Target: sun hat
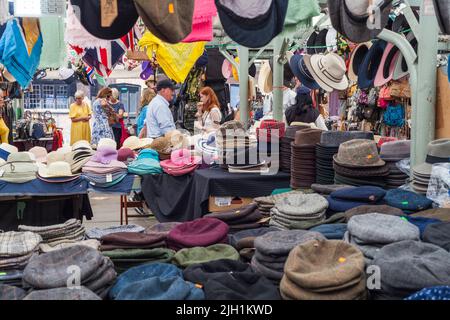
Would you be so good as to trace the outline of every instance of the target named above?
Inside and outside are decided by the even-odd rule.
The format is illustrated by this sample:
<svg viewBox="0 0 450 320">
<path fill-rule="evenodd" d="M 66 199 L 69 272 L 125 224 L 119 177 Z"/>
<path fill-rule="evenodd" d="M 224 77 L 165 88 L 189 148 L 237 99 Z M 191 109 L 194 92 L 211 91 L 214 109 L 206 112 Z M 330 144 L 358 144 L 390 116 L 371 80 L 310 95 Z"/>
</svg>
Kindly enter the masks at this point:
<svg viewBox="0 0 450 320">
<path fill-rule="evenodd" d="M 261 91 L 266 94 L 272 93 L 273 89 L 273 76 L 272 69 L 268 60 L 266 60 L 262 65 L 259 72 L 258 79 L 258 86 L 260 90 Z"/>
<path fill-rule="evenodd" d="M 329 92 L 333 92 L 333 89 L 338 90 L 344 90 L 348 88 L 349 83 L 346 74 L 346 68 L 345 61 L 338 55 L 334 53 L 330 53 L 326 55 L 317 54 L 310 57 L 311 58 L 304 57 L 306 65 L 311 74 L 318 84 L 325 90 Z"/>
<path fill-rule="evenodd" d="M 8 156 L 8 160 L 0 169 L 0 180 L 12 183 L 25 183 L 36 179 L 36 174 L 38 170 L 34 155 L 28 152 L 16 152 L 18 153 L 13 153 Z"/>
<path fill-rule="evenodd" d="M 302 85 L 310 89 L 318 89 L 320 88 L 319 84 L 315 81 L 313 76 L 312 76 L 305 63 L 305 56 L 300 55 L 296 54 L 296 55 L 292 56 L 289 62 L 289 65 L 296 78 L 302 83 Z"/>
<path fill-rule="evenodd" d="M 121 162 L 127 162 L 136 158 L 136 155 L 133 150 L 132 150 L 128 148 L 121 148 L 118 152 L 117 156 L 117 160 Z"/>
<path fill-rule="evenodd" d="M 382 40 L 377 40 L 370 48 L 359 67 L 358 76 L 358 85 L 361 89 L 365 89 L 373 86 L 375 78 L 381 63 L 381 59 L 384 53 L 387 43 Z"/>
<path fill-rule="evenodd" d="M 339 146 L 339 150 L 338 154 L 334 155 L 333 158 L 336 163 L 344 167 L 356 168 L 361 167 L 361 168 L 368 167 L 375 167 L 384 166 L 385 162 L 379 157 L 377 146 L 375 141 L 362 139 L 355 139 L 343 143 Z"/>
<path fill-rule="evenodd" d="M 358 74 L 362 63 L 370 49 L 373 43 L 369 42 L 365 42 L 367 43 L 362 43 L 357 46 L 352 50 L 349 65 L 348 76 L 351 81 L 356 82 L 358 81 Z"/>
<path fill-rule="evenodd" d="M 101 163 L 106 165 L 107 164 L 111 163 L 111 161 L 117 161 L 118 155 L 118 153 L 116 149 L 106 145 L 104 146 L 98 147 L 96 153 L 92 156 L 91 161 Z"/>
<path fill-rule="evenodd" d="M 400 50 L 392 43 L 388 43 L 381 59 L 380 65 L 376 74 L 374 81 L 374 86 L 380 87 L 386 84 L 391 81 L 394 75 L 395 67 L 400 54 Z"/>
<path fill-rule="evenodd" d="M 88 141 L 84 140 L 80 140 L 76 142 L 72 145 L 72 151 L 75 151 L 79 149 L 87 149 L 92 150 L 92 146 L 91 145 Z"/>
<path fill-rule="evenodd" d="M 17 147 L 14 146 L 6 143 L 2 143 L 0 146 L 0 158 L 4 159 L 2 160 L 7 160 L 9 155 L 13 153 L 17 153 L 18 151 Z"/>
<path fill-rule="evenodd" d="M 38 177 L 46 179 L 53 178 L 69 178 L 73 177 L 77 178 L 79 176 L 72 174 L 72 172 L 69 163 L 65 162 L 57 161 L 59 162 L 54 162 L 46 166 L 40 166 L 38 172 Z"/>
<path fill-rule="evenodd" d="M 100 139 L 97 145 L 97 150 L 100 147 L 104 146 L 108 146 L 112 148 L 117 149 L 117 144 L 113 139 L 107 138 L 104 138 Z"/>
<path fill-rule="evenodd" d="M 46 149 L 42 147 L 37 146 L 32 148 L 28 151 L 34 155 L 36 159 L 36 162 L 43 163 L 45 163 L 47 160 L 47 155 L 48 153 Z"/>
<path fill-rule="evenodd" d="M 123 142 L 122 147 L 123 148 L 127 148 L 133 150 L 141 149 L 146 146 L 150 144 L 152 143 L 147 143 L 150 141 L 145 141 L 142 139 L 137 138 L 139 137 L 134 136 L 130 136 Z"/>
</svg>

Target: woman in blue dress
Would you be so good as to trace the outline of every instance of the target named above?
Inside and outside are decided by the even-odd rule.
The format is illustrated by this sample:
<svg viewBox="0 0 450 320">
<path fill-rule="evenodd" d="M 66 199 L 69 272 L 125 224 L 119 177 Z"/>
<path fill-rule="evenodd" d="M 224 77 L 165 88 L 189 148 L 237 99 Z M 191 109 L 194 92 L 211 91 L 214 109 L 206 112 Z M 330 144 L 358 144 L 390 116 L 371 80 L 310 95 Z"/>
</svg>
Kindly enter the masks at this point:
<svg viewBox="0 0 450 320">
<path fill-rule="evenodd" d="M 112 90 L 109 88 L 104 88 L 99 91 L 95 101 L 93 104 L 93 110 L 94 118 L 92 136 L 92 144 L 97 145 L 100 139 L 105 138 L 114 139 L 113 132 L 110 123 L 115 114 L 114 110 L 112 108 L 109 104 L 109 100 L 112 95 Z"/>
</svg>

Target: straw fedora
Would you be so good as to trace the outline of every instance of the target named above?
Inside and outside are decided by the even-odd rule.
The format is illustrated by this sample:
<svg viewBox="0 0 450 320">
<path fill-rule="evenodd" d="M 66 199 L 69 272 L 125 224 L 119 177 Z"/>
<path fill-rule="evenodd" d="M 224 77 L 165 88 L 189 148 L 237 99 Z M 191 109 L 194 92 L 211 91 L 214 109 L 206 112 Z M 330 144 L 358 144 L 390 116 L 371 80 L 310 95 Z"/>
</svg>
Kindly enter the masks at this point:
<svg viewBox="0 0 450 320">
<path fill-rule="evenodd" d="M 262 65 L 260 71 L 259 70 L 258 82 L 258 86 L 261 92 L 265 94 L 270 94 L 273 90 L 273 75 L 272 70 L 270 64 L 268 60 L 266 60 Z"/>
<path fill-rule="evenodd" d="M 55 151 L 49 152 L 46 158 L 46 162 L 48 166 L 49 165 L 54 162 L 56 162 L 65 161 L 66 157 L 67 156 L 63 153 Z"/>
<path fill-rule="evenodd" d="M 362 43 L 358 45 L 358 46 L 354 48 L 351 54 L 349 66 L 348 76 L 351 81 L 356 82 L 358 81 L 358 77 L 359 69 L 365 57 L 369 51 L 373 43 L 369 42 L 365 42 L 367 43 Z"/>
<path fill-rule="evenodd" d="M 45 179 L 54 178 L 61 178 L 78 177 L 78 175 L 73 174 L 70 167 L 69 163 L 61 161 L 57 161 L 52 163 L 47 166 L 43 165 L 39 166 L 38 174 L 40 178 L 41 177 Z"/>
<path fill-rule="evenodd" d="M 346 75 L 346 68 L 345 61 L 338 55 L 334 53 L 330 53 L 326 55 L 314 55 L 307 59 L 306 56 L 304 57 L 306 65 L 311 74 L 318 84 L 325 90 L 329 92 L 333 92 L 333 89 L 340 90 L 344 90 L 348 88 L 349 82 Z"/>
<path fill-rule="evenodd" d="M 382 58 L 376 75 L 374 81 L 374 86 L 380 87 L 386 84 L 391 81 L 393 77 L 396 64 L 399 57 L 400 53 L 399 49 L 391 43 L 388 43 L 385 50 Z"/>
<path fill-rule="evenodd" d="M 128 148 L 132 150 L 142 149 L 144 146 L 149 145 L 144 141 L 135 136 L 129 136 L 123 143 L 122 148 Z"/>
</svg>

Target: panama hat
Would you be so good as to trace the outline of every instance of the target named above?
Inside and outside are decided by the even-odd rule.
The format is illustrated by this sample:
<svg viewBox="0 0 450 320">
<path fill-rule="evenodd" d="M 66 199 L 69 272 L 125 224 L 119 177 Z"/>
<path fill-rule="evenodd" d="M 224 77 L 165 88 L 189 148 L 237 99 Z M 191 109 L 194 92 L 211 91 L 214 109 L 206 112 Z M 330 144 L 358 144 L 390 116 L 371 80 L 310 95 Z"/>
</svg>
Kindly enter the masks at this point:
<svg viewBox="0 0 450 320">
<path fill-rule="evenodd" d="M 47 155 L 48 153 L 46 149 L 42 147 L 37 146 L 32 148 L 28 151 L 34 155 L 36 159 L 36 162 L 43 163 L 45 163 L 47 160 Z"/>
<path fill-rule="evenodd" d="M 71 0 L 71 3 L 74 8 L 76 16 L 83 26 L 89 33 L 98 38 L 108 40 L 113 40 L 121 38 L 129 32 L 134 26 L 138 19 L 138 15 L 133 0 L 125 0 L 117 1 L 117 5 L 118 15 L 109 27 L 102 27 L 101 6 L 101 1 L 97 0 Z"/>
<path fill-rule="evenodd" d="M 133 136 L 129 136 L 123 143 L 122 148 L 128 148 L 132 150 L 142 149 L 143 148 L 147 146 L 151 145 L 151 144 L 153 140 L 149 141 L 142 139 L 137 138 L 139 137 Z"/>
<path fill-rule="evenodd" d="M 348 88 L 349 83 L 346 74 L 346 66 L 344 60 L 338 55 L 334 53 L 330 53 L 326 55 L 317 54 L 319 55 L 313 55 L 308 59 L 304 58 L 307 67 L 313 77 L 320 86 L 325 90 L 329 92 L 333 92 L 333 89 L 340 90 L 344 90 Z"/>
<path fill-rule="evenodd" d="M 351 81 L 356 82 L 358 81 L 358 75 L 360 67 L 363 61 L 370 49 L 373 43 L 369 42 L 365 42 L 367 43 L 362 43 L 355 47 L 352 52 L 351 54 L 349 66 L 348 76 Z"/>
<path fill-rule="evenodd" d="M 380 87 L 386 84 L 392 80 L 396 64 L 399 57 L 400 53 L 399 49 L 394 45 L 392 43 L 388 43 L 385 50 L 378 69 L 374 82 L 374 86 Z"/>
<path fill-rule="evenodd" d="M 365 89 L 373 86 L 374 81 L 379 67 L 381 63 L 381 59 L 384 53 L 387 43 L 382 40 L 377 40 L 372 46 L 369 50 L 364 59 L 362 63 L 358 72 L 358 85 L 361 89 Z"/>
<path fill-rule="evenodd" d="M 104 146 L 108 146 L 117 149 L 117 144 L 113 139 L 107 138 L 103 138 L 99 140 L 97 147 L 97 149 Z"/>
<path fill-rule="evenodd" d="M 39 166 L 38 174 L 38 178 L 48 179 L 57 178 L 74 178 L 72 179 L 66 180 L 64 181 L 68 181 L 76 179 L 79 175 L 72 174 L 70 163 L 59 161 L 51 163 L 47 166 L 43 165 Z M 59 183 L 62 180 L 58 180 Z"/>
<path fill-rule="evenodd" d="M 261 92 L 267 94 L 271 93 L 273 90 L 273 75 L 272 70 L 270 64 L 268 60 L 266 60 L 262 65 L 259 72 L 258 79 L 258 86 Z"/>
<path fill-rule="evenodd" d="M 380 0 L 378 6 L 380 14 L 377 21 L 378 25 L 374 25 L 373 29 L 368 28 L 369 20 L 368 9 L 372 1 L 367 0 L 362 0 L 358 1 L 352 0 L 328 0 L 328 5 L 330 17 L 333 27 L 340 33 L 353 42 L 358 43 L 366 42 L 372 39 L 375 39 L 388 23 L 390 11 L 392 7 L 392 0 Z"/>
<path fill-rule="evenodd" d="M 406 62 L 406 60 L 401 52 L 400 52 L 394 68 L 393 79 L 394 80 L 398 80 L 408 75 L 409 73 L 408 66 Z M 410 43 L 414 50 L 417 52 L 418 46 L 418 42 L 413 32 L 411 32 L 407 34 L 406 38 Z"/>
<path fill-rule="evenodd" d="M 448 0 L 433 0 L 434 4 L 435 12 L 442 32 L 445 34 L 449 35 L 450 33 L 450 1 Z"/>
<path fill-rule="evenodd" d="M 310 59 L 309 55 L 302 56 L 300 55 L 293 55 L 289 62 L 289 65 L 293 73 L 298 80 L 306 87 L 310 89 L 318 89 L 320 88 L 319 84 L 315 81 L 308 68 L 305 62 L 306 59 Z"/>
</svg>

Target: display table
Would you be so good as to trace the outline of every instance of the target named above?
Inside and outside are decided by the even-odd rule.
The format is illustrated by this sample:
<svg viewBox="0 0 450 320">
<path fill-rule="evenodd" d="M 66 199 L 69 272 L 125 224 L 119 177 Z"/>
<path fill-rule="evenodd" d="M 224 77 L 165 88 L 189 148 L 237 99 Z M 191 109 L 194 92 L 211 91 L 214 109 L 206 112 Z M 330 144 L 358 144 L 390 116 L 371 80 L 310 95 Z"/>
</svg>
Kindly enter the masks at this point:
<svg viewBox="0 0 450 320">
<path fill-rule="evenodd" d="M 286 173 L 280 172 L 275 175 L 245 174 L 233 174 L 221 168 L 208 168 L 210 169 L 197 170 L 191 175 L 176 177 L 165 174 L 155 175 L 146 175 L 142 177 L 142 192 L 147 203 L 152 212 L 160 222 L 181 221 L 187 221 L 199 218 L 208 213 L 208 201 L 210 196 L 227 197 L 231 196 L 255 198 L 256 197 L 270 195 L 274 189 L 287 188 L 290 186 L 290 175 Z"/>
</svg>

